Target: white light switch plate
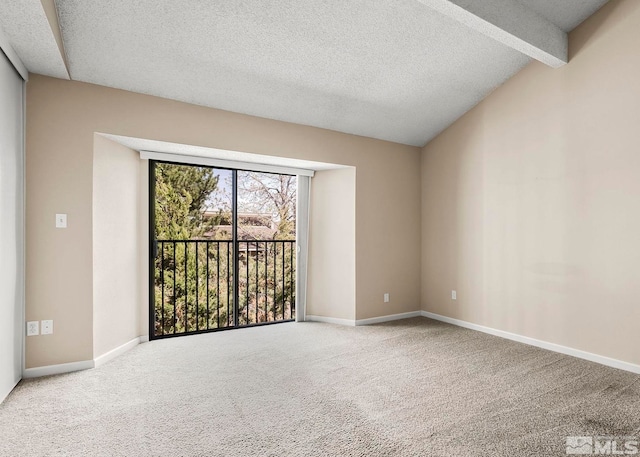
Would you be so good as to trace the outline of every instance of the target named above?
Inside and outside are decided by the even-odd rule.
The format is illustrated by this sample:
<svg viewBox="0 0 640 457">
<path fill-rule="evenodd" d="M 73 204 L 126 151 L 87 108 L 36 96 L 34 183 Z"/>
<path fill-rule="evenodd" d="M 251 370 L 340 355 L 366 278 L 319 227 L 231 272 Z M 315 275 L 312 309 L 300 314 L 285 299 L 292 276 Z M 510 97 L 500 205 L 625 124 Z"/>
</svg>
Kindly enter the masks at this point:
<svg viewBox="0 0 640 457">
<path fill-rule="evenodd" d="M 53 334 L 53 320 L 42 320 L 41 323 L 41 334 L 44 335 L 49 334 Z"/>
<path fill-rule="evenodd" d="M 385 293 L 383 297 L 384 302 L 387 303 L 391 300 L 390 299 L 389 293 Z"/>
<path fill-rule="evenodd" d="M 451 291 L 451 296 L 452 300 L 457 300 L 457 292 L 454 290 Z"/>
<path fill-rule="evenodd" d="M 67 214 L 56 214 L 56 228 L 67 228 Z"/>
</svg>

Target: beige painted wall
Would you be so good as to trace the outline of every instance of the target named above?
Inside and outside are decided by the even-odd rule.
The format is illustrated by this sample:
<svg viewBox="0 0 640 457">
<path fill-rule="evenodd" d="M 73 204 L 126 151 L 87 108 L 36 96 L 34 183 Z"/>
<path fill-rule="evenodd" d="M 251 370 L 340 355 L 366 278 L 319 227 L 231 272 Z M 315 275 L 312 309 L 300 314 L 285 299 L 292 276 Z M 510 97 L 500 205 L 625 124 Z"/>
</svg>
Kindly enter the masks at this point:
<svg viewBox="0 0 640 457">
<path fill-rule="evenodd" d="M 308 284 L 306 315 L 311 315 L 353 320 L 356 316 L 356 251 L 355 247 L 356 233 L 356 171 L 354 167 L 317 172 L 311 181 L 311 189 L 310 198 Z"/>
<path fill-rule="evenodd" d="M 421 241 L 420 190 L 420 158 L 414 167 L 413 160 L 401 160 L 400 155 L 383 161 L 365 152 L 362 159 L 368 166 L 356 165 L 356 320 L 420 310 L 418 306 L 413 306 L 413 291 L 417 284 L 419 302 L 421 270 L 420 259 Z M 384 293 L 390 293 L 390 303 L 383 303 Z"/>
<path fill-rule="evenodd" d="M 141 233 L 140 182 L 142 161 L 137 152 L 96 134 L 94 140 L 93 183 L 93 358 L 98 357 L 138 337 L 140 326 L 142 288 L 146 288 L 147 283 L 143 282 L 139 259 L 140 245 L 146 243 L 146 237 Z"/>
<path fill-rule="evenodd" d="M 419 309 L 420 291 L 420 152 L 417 148 L 314 128 L 237 114 L 88 84 L 32 75 L 27 86 L 27 313 L 51 316 L 56 322 L 56 333 L 47 344 L 28 341 L 26 347 L 26 365 L 30 367 L 91 359 L 93 355 L 93 226 L 93 135 L 98 132 L 225 149 L 343 164 L 356 168 L 356 315 L 358 319 Z M 56 231 L 51 229 L 53 215 L 58 212 L 69 213 L 69 229 Z M 391 303 L 383 304 L 382 295 L 385 291 L 391 293 Z"/>
<path fill-rule="evenodd" d="M 640 189 L 640 52 L 640 1 L 612 1 L 570 35 L 570 64 L 555 70 L 533 62 L 424 148 L 422 158 L 422 307 L 428 311 L 637 364 L 640 363 L 640 283 L 639 279 Z M 458 289 L 458 301 L 450 300 L 451 289 Z"/>
</svg>

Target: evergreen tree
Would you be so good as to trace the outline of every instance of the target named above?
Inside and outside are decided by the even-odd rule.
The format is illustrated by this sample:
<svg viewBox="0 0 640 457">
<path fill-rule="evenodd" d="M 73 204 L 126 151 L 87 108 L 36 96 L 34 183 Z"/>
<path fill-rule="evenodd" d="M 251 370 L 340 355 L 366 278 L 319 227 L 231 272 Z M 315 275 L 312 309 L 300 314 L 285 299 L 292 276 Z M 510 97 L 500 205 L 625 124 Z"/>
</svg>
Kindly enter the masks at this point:
<svg viewBox="0 0 640 457">
<path fill-rule="evenodd" d="M 215 174 L 213 169 L 208 167 L 184 166 L 171 164 L 159 163 L 156 167 L 156 239 L 195 239 L 202 236 L 216 224 L 217 218 L 204 219 L 204 215 L 208 201 L 217 188 L 218 184 L 218 178 Z"/>
<path fill-rule="evenodd" d="M 205 243 L 162 243 L 162 240 L 200 240 L 218 221 L 221 216 L 210 218 L 204 218 L 208 203 L 218 186 L 218 177 L 211 168 L 158 163 L 156 167 L 155 229 L 159 252 L 156 258 L 155 281 L 156 334 L 190 331 L 199 328 L 207 328 L 207 318 L 211 327 L 216 328 L 219 316 L 223 310 L 220 326 L 227 326 L 227 307 L 222 303 L 223 295 L 223 287 L 206 290 L 207 261 L 218 265 L 218 257 L 222 257 L 229 245 L 223 245 L 223 253 L 218 249 L 213 250 Z M 228 263 L 225 258 L 221 266 L 221 272 L 227 274 Z M 209 312 L 207 317 L 207 303 L 209 303 Z M 223 285 L 226 293 L 226 281 Z"/>
</svg>

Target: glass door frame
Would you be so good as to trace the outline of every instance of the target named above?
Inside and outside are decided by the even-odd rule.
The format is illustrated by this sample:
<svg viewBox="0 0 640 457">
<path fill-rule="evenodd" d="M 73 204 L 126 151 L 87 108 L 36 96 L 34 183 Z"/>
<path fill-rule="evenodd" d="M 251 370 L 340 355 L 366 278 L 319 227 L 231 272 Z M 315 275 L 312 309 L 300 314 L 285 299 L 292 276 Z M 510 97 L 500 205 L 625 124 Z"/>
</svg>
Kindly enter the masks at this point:
<svg viewBox="0 0 640 457">
<path fill-rule="evenodd" d="M 173 161 L 148 159 L 148 206 L 149 228 L 148 232 L 149 250 L 149 261 L 148 265 L 149 279 L 149 315 L 148 319 L 149 331 L 149 340 L 205 333 L 256 326 L 276 324 L 304 319 L 304 307 L 301 311 L 303 319 L 298 319 L 299 313 L 298 305 L 299 301 L 298 293 L 299 284 L 303 284 L 306 291 L 306 273 L 303 281 L 299 276 L 299 263 L 301 259 L 299 239 L 300 193 L 296 192 L 297 205 L 298 211 L 295 215 L 296 221 L 296 240 L 291 240 L 295 249 L 295 276 L 295 290 L 291 306 L 295 311 L 296 318 L 285 319 L 279 320 L 241 325 L 239 321 L 240 267 L 240 251 L 239 246 L 242 241 L 238 239 L 238 172 L 242 171 L 283 175 L 296 176 L 299 186 L 301 176 L 283 172 L 253 170 L 249 169 L 229 168 L 221 166 Z M 158 243 L 156 236 L 156 164 L 166 164 L 182 166 L 201 167 L 232 171 L 232 208 L 231 215 L 233 258 L 233 325 L 221 327 L 159 335 L 155 334 L 156 315 L 155 302 L 156 281 L 155 277 Z M 307 209 L 304 226 L 308 228 L 308 181 L 306 181 L 306 205 L 303 199 L 303 207 Z M 304 235 L 305 247 L 307 235 L 305 231 Z M 304 258 L 306 272 L 306 254 Z M 185 308 L 188 303 L 185 299 Z M 304 303 L 304 298 L 300 302 Z"/>
</svg>

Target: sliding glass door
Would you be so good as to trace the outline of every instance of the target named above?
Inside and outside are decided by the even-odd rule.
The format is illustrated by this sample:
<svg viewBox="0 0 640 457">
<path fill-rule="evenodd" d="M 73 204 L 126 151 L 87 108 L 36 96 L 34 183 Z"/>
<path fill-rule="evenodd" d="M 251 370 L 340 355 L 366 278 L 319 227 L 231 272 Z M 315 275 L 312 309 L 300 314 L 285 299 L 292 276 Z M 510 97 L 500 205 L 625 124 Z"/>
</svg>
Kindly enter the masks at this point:
<svg viewBox="0 0 640 457">
<path fill-rule="evenodd" d="M 295 320 L 296 293 L 296 219 L 297 181 L 296 176 L 150 161 L 150 338 L 159 338 Z"/>
</svg>

